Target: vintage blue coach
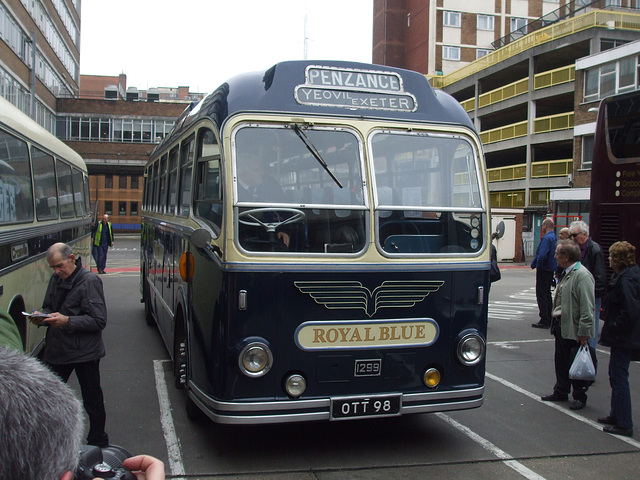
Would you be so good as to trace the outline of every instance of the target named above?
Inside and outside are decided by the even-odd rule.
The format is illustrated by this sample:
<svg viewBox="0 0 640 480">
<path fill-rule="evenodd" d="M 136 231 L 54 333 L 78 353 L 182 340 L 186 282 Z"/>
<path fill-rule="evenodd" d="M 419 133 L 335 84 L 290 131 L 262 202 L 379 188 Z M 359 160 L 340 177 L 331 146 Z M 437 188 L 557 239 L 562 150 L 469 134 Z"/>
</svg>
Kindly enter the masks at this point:
<svg viewBox="0 0 640 480">
<path fill-rule="evenodd" d="M 216 422 L 246 424 L 353 419 L 474 408 L 483 404 L 489 259 L 488 189 L 481 143 L 465 110 L 449 95 L 432 89 L 423 74 L 371 64 L 325 61 L 280 62 L 266 71 L 237 75 L 183 114 L 172 131 L 154 150 L 145 170 L 141 256 L 141 288 L 148 323 L 157 324 L 173 360 L 177 388 L 184 388 L 187 411 L 191 417 L 203 412 Z"/>
</svg>

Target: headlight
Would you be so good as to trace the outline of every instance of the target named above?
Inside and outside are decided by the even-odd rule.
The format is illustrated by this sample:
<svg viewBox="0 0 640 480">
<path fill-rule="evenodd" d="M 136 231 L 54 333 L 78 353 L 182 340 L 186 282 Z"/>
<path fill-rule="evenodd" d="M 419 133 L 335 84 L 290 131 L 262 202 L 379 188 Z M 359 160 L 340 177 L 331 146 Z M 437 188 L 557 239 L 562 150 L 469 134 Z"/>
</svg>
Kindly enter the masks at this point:
<svg viewBox="0 0 640 480">
<path fill-rule="evenodd" d="M 251 342 L 242 349 L 239 355 L 239 368 L 244 374 L 250 377 L 260 377 L 266 374 L 271 368 L 273 361 L 273 357 L 269 348 L 265 343 L 259 342 Z"/>
<path fill-rule="evenodd" d="M 462 337 L 458 343 L 457 352 L 458 358 L 463 365 L 470 366 L 476 365 L 483 359 L 485 350 L 485 342 L 479 334 L 475 333 L 471 333 Z"/>
<path fill-rule="evenodd" d="M 287 377 L 285 381 L 285 389 L 288 395 L 294 398 L 296 398 L 302 395 L 306 389 L 306 379 L 302 375 L 298 374 L 292 374 Z"/>
</svg>

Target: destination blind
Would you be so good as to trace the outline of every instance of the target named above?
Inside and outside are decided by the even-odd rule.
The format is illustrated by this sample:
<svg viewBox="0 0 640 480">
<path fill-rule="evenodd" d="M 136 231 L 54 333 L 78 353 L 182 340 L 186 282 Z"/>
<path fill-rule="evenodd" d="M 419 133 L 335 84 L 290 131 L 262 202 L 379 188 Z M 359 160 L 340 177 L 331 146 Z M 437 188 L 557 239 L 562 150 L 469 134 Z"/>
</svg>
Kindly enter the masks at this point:
<svg viewBox="0 0 640 480">
<path fill-rule="evenodd" d="M 305 84 L 296 86 L 295 97 L 300 104 L 327 106 L 335 106 L 356 109 L 379 109 L 399 111 L 415 111 L 416 103 L 414 96 L 403 90 L 401 77 L 394 72 L 386 72 L 330 68 L 311 66 L 307 68 Z"/>
</svg>

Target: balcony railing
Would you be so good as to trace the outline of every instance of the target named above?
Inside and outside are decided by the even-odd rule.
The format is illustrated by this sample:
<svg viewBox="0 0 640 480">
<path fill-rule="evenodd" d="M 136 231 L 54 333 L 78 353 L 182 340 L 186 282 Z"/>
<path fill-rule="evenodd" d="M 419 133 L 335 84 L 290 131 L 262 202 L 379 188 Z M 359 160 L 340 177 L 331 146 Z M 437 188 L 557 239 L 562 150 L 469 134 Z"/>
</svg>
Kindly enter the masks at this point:
<svg viewBox="0 0 640 480">
<path fill-rule="evenodd" d="M 560 68 L 536 74 L 534 78 L 534 89 L 541 89 L 573 81 L 575 80 L 575 65 L 571 65 L 569 66 Z"/>
<path fill-rule="evenodd" d="M 519 164 L 506 167 L 495 168 L 487 169 L 488 177 L 488 182 L 497 182 L 515 180 L 521 180 L 526 179 L 526 164 Z"/>
<path fill-rule="evenodd" d="M 526 78 L 483 94 L 479 96 L 479 108 L 505 100 L 528 92 L 528 79 Z"/>
<path fill-rule="evenodd" d="M 438 88 L 443 88 L 465 78 L 539 45 L 591 28 L 613 28 L 640 31 L 640 14 L 633 13 L 596 10 L 549 26 L 522 37 L 497 50 L 482 57 L 447 75 L 429 78 L 433 87 Z"/>
<path fill-rule="evenodd" d="M 531 171 L 531 178 L 544 178 L 562 176 L 567 176 L 573 172 L 573 159 L 562 159 L 558 160 L 539 162 L 532 162 Z"/>
<path fill-rule="evenodd" d="M 531 178 L 547 178 L 561 176 L 566 176 L 572 173 L 573 169 L 573 159 L 561 159 L 556 160 L 537 162 L 532 162 L 531 167 Z M 526 179 L 526 164 L 518 164 L 503 167 L 487 169 L 488 179 L 489 183 L 515 180 L 522 180 Z"/>
<path fill-rule="evenodd" d="M 574 113 L 571 112 L 544 117 L 535 118 L 533 124 L 533 133 L 535 134 L 568 129 L 573 128 L 574 124 Z"/>
<path fill-rule="evenodd" d="M 483 144 L 487 144 L 511 139 L 526 136 L 528 132 L 528 122 L 526 121 L 521 122 L 494 129 L 481 132 L 480 137 Z"/>
</svg>

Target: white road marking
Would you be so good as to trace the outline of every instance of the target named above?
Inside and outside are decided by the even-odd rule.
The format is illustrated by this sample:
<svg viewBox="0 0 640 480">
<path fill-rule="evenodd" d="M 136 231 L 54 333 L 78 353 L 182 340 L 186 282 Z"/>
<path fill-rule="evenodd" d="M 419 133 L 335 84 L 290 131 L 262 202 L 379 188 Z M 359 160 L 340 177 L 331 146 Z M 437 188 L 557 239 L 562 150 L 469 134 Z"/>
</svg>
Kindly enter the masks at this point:
<svg viewBox="0 0 640 480">
<path fill-rule="evenodd" d="M 436 413 L 435 415 L 443 420 L 473 440 L 486 450 L 503 460 L 505 465 L 511 468 L 529 480 L 545 480 L 545 478 L 533 471 L 516 460 L 504 451 L 486 439 L 477 434 L 465 426 L 456 421 L 444 413 Z"/>
<path fill-rule="evenodd" d="M 172 476 L 186 475 L 182 458 L 181 447 L 175 429 L 171 413 L 171 408 L 164 371 L 163 364 L 171 361 L 169 360 L 154 360 L 154 370 L 158 399 L 160 407 L 160 418 L 167 448 L 169 465 Z M 174 480 L 181 480 L 177 478 Z"/>
<path fill-rule="evenodd" d="M 506 380 L 486 372 L 485 376 L 525 396 L 550 408 L 556 409 L 556 410 L 600 431 L 602 431 L 603 426 L 572 411 L 555 403 L 542 401 L 540 396 L 526 390 Z M 636 448 L 640 449 L 640 442 L 637 441 L 630 437 L 614 435 L 614 437 L 635 447 Z"/>
</svg>

